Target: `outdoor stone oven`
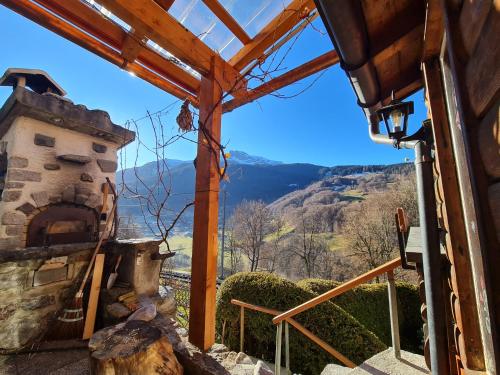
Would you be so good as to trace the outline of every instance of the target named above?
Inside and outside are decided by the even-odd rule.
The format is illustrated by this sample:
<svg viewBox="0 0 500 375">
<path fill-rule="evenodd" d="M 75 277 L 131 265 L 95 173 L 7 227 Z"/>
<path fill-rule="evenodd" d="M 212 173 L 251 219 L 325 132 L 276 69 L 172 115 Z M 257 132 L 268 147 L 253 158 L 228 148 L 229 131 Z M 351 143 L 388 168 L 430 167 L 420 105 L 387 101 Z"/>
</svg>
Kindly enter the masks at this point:
<svg viewBox="0 0 500 375">
<path fill-rule="evenodd" d="M 51 317 L 72 294 L 99 236 L 110 237 L 109 233 L 102 233 L 106 219 L 112 208 L 111 193 L 105 203 L 103 189 L 107 178 L 114 183 L 117 166 L 117 150 L 135 139 L 135 133 L 112 123 L 107 113 L 100 110 L 90 110 L 82 105 L 76 105 L 64 96 L 66 92 L 44 72 L 37 70 L 9 69 L 0 80 L 0 85 L 13 86 L 14 90 L 0 110 L 0 252 L 3 258 L 0 264 L 0 350 L 11 350 L 22 347 L 42 333 Z M 68 250 L 64 256 L 54 256 L 62 248 Z"/>
</svg>

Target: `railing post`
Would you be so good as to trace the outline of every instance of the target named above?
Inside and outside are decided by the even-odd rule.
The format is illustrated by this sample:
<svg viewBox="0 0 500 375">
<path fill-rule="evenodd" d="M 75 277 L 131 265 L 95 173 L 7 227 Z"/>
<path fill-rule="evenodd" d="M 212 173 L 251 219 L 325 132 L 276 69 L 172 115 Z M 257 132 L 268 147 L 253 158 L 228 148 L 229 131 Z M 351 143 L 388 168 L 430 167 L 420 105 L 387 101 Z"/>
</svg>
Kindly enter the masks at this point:
<svg viewBox="0 0 500 375">
<path fill-rule="evenodd" d="M 244 308 L 242 305 L 240 308 L 240 352 L 245 352 L 243 351 L 244 347 L 244 319 L 245 315 Z"/>
<path fill-rule="evenodd" d="M 388 286 L 388 297 L 390 314 L 391 328 L 392 344 L 394 352 L 395 357 L 399 359 L 401 358 L 400 340 L 399 327 L 398 317 L 397 300 L 396 290 L 393 270 L 387 272 Z"/>
<path fill-rule="evenodd" d="M 285 360 L 287 372 L 287 375 L 289 375 L 291 374 L 290 367 L 290 360 L 289 341 L 289 324 L 286 320 L 285 323 Z"/>
<path fill-rule="evenodd" d="M 283 324 L 284 323 L 280 322 L 277 327 L 276 341 L 275 362 L 275 375 L 280 375 L 281 367 L 281 354 L 282 336 L 282 332 Z"/>
</svg>

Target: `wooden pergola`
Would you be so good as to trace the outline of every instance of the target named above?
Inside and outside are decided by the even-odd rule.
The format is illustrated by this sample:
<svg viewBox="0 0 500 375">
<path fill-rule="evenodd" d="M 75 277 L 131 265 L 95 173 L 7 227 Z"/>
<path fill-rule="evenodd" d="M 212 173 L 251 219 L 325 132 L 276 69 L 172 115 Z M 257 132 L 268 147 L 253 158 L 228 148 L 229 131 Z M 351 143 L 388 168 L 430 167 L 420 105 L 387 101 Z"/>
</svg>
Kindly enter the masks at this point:
<svg viewBox="0 0 500 375">
<path fill-rule="evenodd" d="M 296 0 L 279 2 L 289 4 L 253 37 L 240 25 L 229 11 L 216 0 L 202 0 L 204 4 L 243 45 L 230 59 L 225 59 L 169 13 L 175 0 L 0 0 L 1 4 L 90 51 L 182 100 L 189 100 L 192 105 L 199 108 L 199 117 L 204 126 L 204 131 L 199 131 L 197 157 L 192 263 L 192 273 L 189 340 L 203 350 L 210 348 L 215 341 L 215 302 L 216 294 L 219 180 L 219 148 L 222 113 L 236 108 L 336 64 L 339 60 L 336 52 L 332 50 L 253 89 L 248 89 L 246 74 L 297 34 L 317 16 L 314 0 Z M 277 4 L 270 0 L 263 4 Z M 240 6 L 253 6 L 248 3 Z"/>
</svg>

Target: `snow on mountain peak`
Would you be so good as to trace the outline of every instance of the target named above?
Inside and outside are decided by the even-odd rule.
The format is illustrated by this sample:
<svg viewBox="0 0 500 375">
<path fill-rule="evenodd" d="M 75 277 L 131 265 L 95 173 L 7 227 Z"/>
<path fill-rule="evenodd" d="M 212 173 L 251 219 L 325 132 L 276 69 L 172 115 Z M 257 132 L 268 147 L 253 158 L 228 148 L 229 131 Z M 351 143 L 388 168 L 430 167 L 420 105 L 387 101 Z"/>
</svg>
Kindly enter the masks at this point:
<svg viewBox="0 0 500 375">
<path fill-rule="evenodd" d="M 241 151 L 229 151 L 230 155 L 229 162 L 232 163 L 242 164 L 249 165 L 278 165 L 283 163 L 279 161 L 275 161 L 262 157 L 258 156 L 250 155 L 245 152 Z"/>
</svg>

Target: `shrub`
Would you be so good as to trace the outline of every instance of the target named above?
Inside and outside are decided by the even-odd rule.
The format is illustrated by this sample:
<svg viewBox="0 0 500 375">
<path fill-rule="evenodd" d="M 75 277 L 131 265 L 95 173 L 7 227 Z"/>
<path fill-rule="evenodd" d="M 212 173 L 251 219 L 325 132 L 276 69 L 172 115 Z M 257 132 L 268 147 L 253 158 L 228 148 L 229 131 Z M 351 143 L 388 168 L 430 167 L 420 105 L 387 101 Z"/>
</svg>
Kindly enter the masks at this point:
<svg viewBox="0 0 500 375">
<path fill-rule="evenodd" d="M 388 346 L 392 346 L 387 286 L 384 282 L 374 284 L 364 284 L 357 287 L 352 290 L 330 300 L 349 313 Z M 411 284 L 398 282 L 396 284 L 401 345 L 402 349 L 416 353 L 422 353 L 422 343 L 423 337 L 422 326 L 423 322 L 420 313 L 420 304 L 417 287 Z M 341 284 L 335 281 L 318 279 L 306 279 L 298 282 L 298 286 L 316 295 L 324 293 Z"/>
<path fill-rule="evenodd" d="M 222 333 L 222 322 L 225 321 L 225 332 L 224 343 L 233 350 L 239 351 L 239 307 L 229 303 L 234 298 L 249 303 L 282 311 L 292 308 L 314 297 L 313 293 L 298 286 L 292 282 L 271 274 L 254 272 L 236 274 L 226 279 L 219 289 L 217 301 L 217 332 Z M 330 302 L 325 302 L 310 310 L 297 315 L 295 319 L 352 361 L 358 364 L 387 348 L 380 340 L 343 309 Z M 265 314 L 245 309 L 245 353 L 274 362 L 276 328 L 272 323 L 272 316 Z M 336 363 L 335 359 L 292 327 L 290 327 L 290 349 L 291 367 L 294 372 L 305 374 L 319 374 L 328 363 Z"/>
</svg>

